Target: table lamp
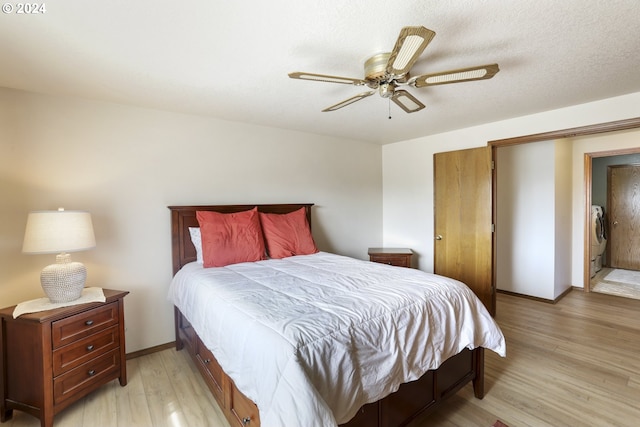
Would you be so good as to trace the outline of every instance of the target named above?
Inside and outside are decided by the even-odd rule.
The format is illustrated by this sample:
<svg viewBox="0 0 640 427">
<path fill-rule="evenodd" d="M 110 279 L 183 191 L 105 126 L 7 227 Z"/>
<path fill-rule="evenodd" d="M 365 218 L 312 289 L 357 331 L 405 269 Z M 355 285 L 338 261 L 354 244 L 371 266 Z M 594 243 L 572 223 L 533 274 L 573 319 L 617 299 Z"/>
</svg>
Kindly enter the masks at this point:
<svg viewBox="0 0 640 427">
<path fill-rule="evenodd" d="M 41 284 L 45 293 L 53 303 L 60 303 L 74 301 L 82 295 L 87 273 L 86 268 L 81 262 L 72 262 L 69 252 L 82 251 L 96 246 L 90 213 L 82 211 L 66 211 L 61 208 L 56 211 L 34 211 L 29 213 L 24 238 L 22 252 L 30 254 L 43 254 L 56 253 L 56 264 L 52 264 L 44 268 L 41 273 Z"/>
</svg>

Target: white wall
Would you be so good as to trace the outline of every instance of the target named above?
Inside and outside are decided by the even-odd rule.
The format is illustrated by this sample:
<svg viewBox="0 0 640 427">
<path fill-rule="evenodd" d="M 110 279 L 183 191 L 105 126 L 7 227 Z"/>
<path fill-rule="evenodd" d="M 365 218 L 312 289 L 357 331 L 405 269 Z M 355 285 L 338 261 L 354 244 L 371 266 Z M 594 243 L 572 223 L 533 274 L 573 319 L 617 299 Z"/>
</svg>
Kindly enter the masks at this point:
<svg viewBox="0 0 640 427">
<path fill-rule="evenodd" d="M 640 117 L 640 92 L 623 96 L 483 125 L 383 146 L 383 210 L 384 244 L 391 246 L 409 246 L 417 252 L 419 269 L 433 272 L 433 153 L 483 146 L 489 141 L 637 117 Z M 571 280 L 573 286 L 583 286 L 582 272 L 584 212 L 583 190 L 584 182 L 582 156 L 585 151 L 605 150 L 603 140 L 608 141 L 606 150 L 624 146 L 640 145 L 636 130 L 634 143 L 629 138 L 623 141 L 606 138 L 590 144 L 573 144 L 572 197 L 572 223 Z"/>
<path fill-rule="evenodd" d="M 381 147 L 361 142 L 222 121 L 208 118 L 84 100 L 39 95 L 0 88 L 0 188 L 2 217 L 0 223 L 0 307 L 43 296 L 39 281 L 40 269 L 56 260 L 53 255 L 23 255 L 21 248 L 27 213 L 31 210 L 64 208 L 88 210 L 92 215 L 97 242 L 96 249 L 73 254 L 73 259 L 86 263 L 88 270 L 87 285 L 129 290 L 131 294 L 124 300 L 128 353 L 173 341 L 173 311 L 166 298 L 171 272 L 169 205 L 259 203 L 315 203 L 313 214 L 313 232 L 320 249 L 366 259 L 368 246 L 379 246 L 382 241 Z"/>
<path fill-rule="evenodd" d="M 496 196 L 497 252 L 496 287 L 501 290 L 544 298 L 553 299 L 554 286 L 555 208 L 555 141 L 546 141 L 539 143 L 502 147 L 497 150 L 497 192 Z"/>
<path fill-rule="evenodd" d="M 573 199 L 572 201 L 573 174 L 572 153 L 573 141 L 569 139 L 555 141 L 555 178 L 554 240 L 554 288 L 550 299 L 555 299 L 572 286 L 572 272 L 571 261 L 573 253 L 572 245 Z"/>
<path fill-rule="evenodd" d="M 497 289 L 550 300 L 554 300 L 571 286 L 572 178 L 572 141 L 565 139 L 501 147 L 497 149 L 496 192 L 497 251 L 496 285 Z"/>
</svg>

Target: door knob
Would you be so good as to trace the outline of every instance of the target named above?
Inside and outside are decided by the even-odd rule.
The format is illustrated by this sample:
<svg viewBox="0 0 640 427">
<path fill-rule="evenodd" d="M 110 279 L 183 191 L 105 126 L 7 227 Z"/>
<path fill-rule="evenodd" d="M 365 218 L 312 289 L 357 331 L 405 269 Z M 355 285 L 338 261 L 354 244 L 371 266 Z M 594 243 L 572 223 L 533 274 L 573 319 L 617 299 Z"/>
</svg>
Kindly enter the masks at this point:
<svg viewBox="0 0 640 427">
<path fill-rule="evenodd" d="M 438 234 L 438 235 L 435 236 L 435 240 L 442 240 L 442 236 Z"/>
<path fill-rule="evenodd" d="M 618 221 L 614 221 L 613 224 L 613 225 L 617 225 L 618 223 Z"/>
</svg>

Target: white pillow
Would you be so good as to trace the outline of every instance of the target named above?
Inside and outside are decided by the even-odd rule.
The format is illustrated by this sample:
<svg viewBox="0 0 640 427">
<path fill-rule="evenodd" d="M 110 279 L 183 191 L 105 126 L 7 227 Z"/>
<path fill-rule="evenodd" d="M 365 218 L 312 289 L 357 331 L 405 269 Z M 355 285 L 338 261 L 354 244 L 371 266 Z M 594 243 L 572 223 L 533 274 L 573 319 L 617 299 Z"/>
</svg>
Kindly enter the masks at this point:
<svg viewBox="0 0 640 427">
<path fill-rule="evenodd" d="M 196 250 L 197 260 L 198 263 L 203 264 L 202 245 L 200 227 L 189 227 L 189 229 L 191 240 Z"/>
</svg>

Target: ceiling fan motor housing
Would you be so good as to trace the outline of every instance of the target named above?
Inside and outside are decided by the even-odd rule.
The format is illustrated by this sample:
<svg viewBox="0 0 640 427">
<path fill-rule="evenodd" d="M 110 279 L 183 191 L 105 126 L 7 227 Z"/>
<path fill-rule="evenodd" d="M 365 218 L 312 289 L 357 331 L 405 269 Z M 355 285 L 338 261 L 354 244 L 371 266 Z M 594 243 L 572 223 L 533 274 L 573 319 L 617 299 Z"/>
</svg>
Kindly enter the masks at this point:
<svg viewBox="0 0 640 427">
<path fill-rule="evenodd" d="M 379 83 L 387 78 L 387 72 L 386 74 L 387 65 L 390 54 L 389 52 L 385 53 L 380 53 L 373 56 L 366 60 L 364 66 L 364 70 L 365 80 L 371 83 L 370 87 L 374 88 L 378 86 Z"/>
<path fill-rule="evenodd" d="M 380 96 L 384 98 L 389 98 L 393 96 L 395 90 L 399 83 L 405 83 L 409 74 L 402 76 L 389 75 L 387 72 L 389 58 L 392 53 L 388 52 L 386 53 L 380 53 L 373 56 L 366 60 L 364 66 L 365 80 L 370 88 L 374 89 L 378 88 Z"/>
</svg>

